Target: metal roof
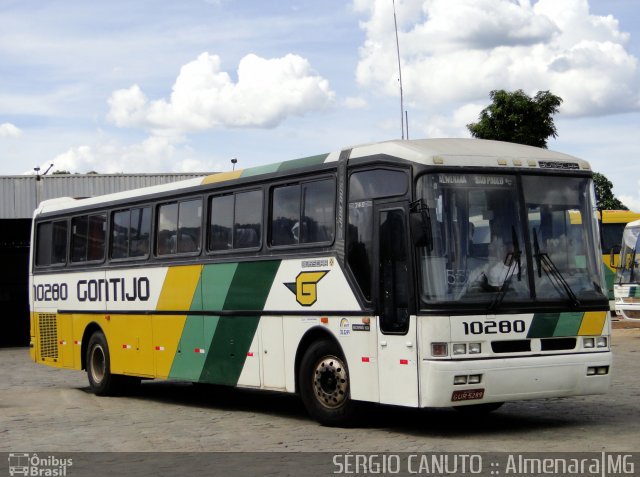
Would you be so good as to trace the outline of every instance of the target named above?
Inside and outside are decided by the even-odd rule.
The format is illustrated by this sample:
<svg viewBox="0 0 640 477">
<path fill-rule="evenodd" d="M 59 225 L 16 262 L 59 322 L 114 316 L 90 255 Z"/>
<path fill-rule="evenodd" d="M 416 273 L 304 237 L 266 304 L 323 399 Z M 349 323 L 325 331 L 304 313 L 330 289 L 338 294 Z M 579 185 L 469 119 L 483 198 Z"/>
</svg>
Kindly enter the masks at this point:
<svg viewBox="0 0 640 477">
<path fill-rule="evenodd" d="M 35 209 L 41 201 L 61 197 L 91 197 L 145 187 L 157 185 L 206 176 L 211 173 L 156 173 L 154 174 L 130 174 L 50 175 L 38 177 L 34 175 L 10 176 L 0 176 L 0 219 L 31 218 Z"/>
</svg>

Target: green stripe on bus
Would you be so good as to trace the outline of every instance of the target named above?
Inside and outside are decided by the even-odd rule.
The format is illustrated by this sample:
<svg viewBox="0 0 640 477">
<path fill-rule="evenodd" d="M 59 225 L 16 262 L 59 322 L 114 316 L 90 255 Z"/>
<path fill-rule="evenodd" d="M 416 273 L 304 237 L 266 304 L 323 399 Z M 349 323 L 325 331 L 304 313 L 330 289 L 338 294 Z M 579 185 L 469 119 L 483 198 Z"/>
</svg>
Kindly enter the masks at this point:
<svg viewBox="0 0 640 477">
<path fill-rule="evenodd" d="M 291 169 L 307 167 L 321 164 L 325 161 L 329 154 L 323 154 L 321 155 L 311 156 L 288 161 L 282 162 L 278 168 L 278 172 L 286 171 Z"/>
<path fill-rule="evenodd" d="M 557 324 L 553 334 L 554 337 L 558 337 L 577 336 L 584 317 L 584 312 L 565 312 L 561 313 Z"/>
<path fill-rule="evenodd" d="M 207 354 L 200 381 L 219 384 L 233 385 L 237 383 L 245 363 L 247 355 L 259 324 L 260 316 L 221 316 L 210 344 L 210 350 Z M 273 281 L 280 264 L 280 260 L 261 262 L 248 262 L 238 264 L 234 275 L 228 290 L 224 304 L 224 310 L 262 310 L 272 286 Z"/>
<path fill-rule="evenodd" d="M 281 163 L 277 163 L 275 164 L 270 164 L 262 166 L 259 166 L 248 168 L 242 171 L 241 177 L 244 178 L 264 174 L 272 173 L 277 171 Z"/>
<path fill-rule="evenodd" d="M 224 309 L 225 302 L 230 288 L 238 267 L 238 263 L 226 263 L 222 264 L 213 264 L 205 265 L 202 272 L 201 281 L 203 284 L 203 294 L 202 298 L 203 306 L 203 310 L 220 310 Z"/>
<path fill-rule="evenodd" d="M 560 314 L 558 313 L 535 313 L 527 337 L 528 338 L 544 338 L 553 336 Z"/>
<path fill-rule="evenodd" d="M 224 310 L 262 310 L 272 285 L 273 280 L 280 265 L 281 260 L 265 261 L 247 262 L 239 263 L 232 282 L 224 304 Z"/>
<path fill-rule="evenodd" d="M 558 337 L 577 336 L 585 315 L 585 312 L 564 312 L 560 313 L 535 313 L 527 337 L 528 338 L 543 338 Z"/>
<path fill-rule="evenodd" d="M 180 339 L 179 350 L 174 359 L 169 378 L 195 381 L 199 380 L 203 370 L 206 356 L 210 351 L 210 345 L 219 322 L 219 316 L 198 316 L 188 315 Z M 237 263 L 228 263 L 224 264 L 207 265 L 203 268 L 190 309 L 192 311 L 200 311 L 210 309 L 217 310 L 223 307 L 233 278 L 237 267 Z M 196 348 L 204 350 L 205 356 L 195 352 Z"/>
</svg>

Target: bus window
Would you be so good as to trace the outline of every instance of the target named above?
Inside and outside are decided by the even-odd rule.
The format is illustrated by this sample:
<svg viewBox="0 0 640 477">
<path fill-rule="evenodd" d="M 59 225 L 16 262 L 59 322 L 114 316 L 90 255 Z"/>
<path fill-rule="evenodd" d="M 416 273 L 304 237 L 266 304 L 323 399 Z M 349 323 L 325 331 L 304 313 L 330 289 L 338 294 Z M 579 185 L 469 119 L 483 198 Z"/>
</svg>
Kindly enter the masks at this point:
<svg viewBox="0 0 640 477">
<path fill-rule="evenodd" d="M 379 299 L 381 308 L 380 312 L 381 320 L 380 326 L 383 332 L 405 333 L 408 329 L 409 323 L 409 316 L 408 305 L 409 301 L 408 272 L 408 255 L 406 240 L 406 219 L 403 209 L 392 209 L 380 211 L 379 241 L 379 268 L 380 272 L 379 281 Z"/>
<path fill-rule="evenodd" d="M 151 228 L 151 210 L 149 206 L 144 208 L 136 209 L 131 209 L 131 219 L 129 231 L 129 257 L 145 257 L 149 255 L 149 240 Z"/>
<path fill-rule="evenodd" d="M 71 261 L 77 263 L 91 261 L 99 261 L 104 259 L 104 254 L 106 231 L 106 214 L 99 214 L 97 215 L 88 215 L 76 217 L 72 219 L 71 254 Z"/>
<path fill-rule="evenodd" d="M 297 244 L 298 240 L 297 230 L 294 228 L 299 222 L 300 190 L 300 185 L 278 187 L 273 190 L 272 201 L 271 244 L 275 246 Z"/>
<path fill-rule="evenodd" d="M 347 262 L 366 300 L 371 300 L 372 292 L 373 232 L 373 203 L 371 199 L 396 195 L 406 194 L 408 181 L 406 173 L 401 171 L 382 169 L 374 169 L 351 173 L 349 180 L 349 203 L 347 237 Z"/>
<path fill-rule="evenodd" d="M 262 191 L 258 190 L 248 192 L 236 193 L 235 198 L 234 231 L 233 245 L 235 249 L 257 247 L 260 245 L 262 214 Z"/>
<path fill-rule="evenodd" d="M 271 222 L 271 245 L 275 246 L 331 242 L 334 236 L 335 210 L 335 180 L 329 179 L 273 188 L 272 195 Z"/>
<path fill-rule="evenodd" d="M 263 197 L 261 189 L 252 191 L 242 192 L 224 196 L 212 197 L 210 203 L 210 225 L 208 246 L 210 251 L 219 251 L 259 247 L 261 242 L 262 207 Z"/>
<path fill-rule="evenodd" d="M 157 233 L 157 254 L 162 255 L 175 254 L 177 251 L 177 236 L 178 208 L 177 202 L 172 204 L 165 204 L 159 207 Z"/>
<path fill-rule="evenodd" d="M 302 221 L 303 228 L 299 239 L 303 243 L 329 242 L 333 240 L 335 216 L 335 203 L 334 198 L 335 184 L 333 180 L 326 180 L 308 183 L 303 185 Z"/>
<path fill-rule="evenodd" d="M 147 257 L 149 253 L 150 219 L 151 212 L 149 207 L 114 212 L 112 216 L 111 245 L 111 253 L 110 255 L 112 259 L 119 259 L 135 257 Z"/>
<path fill-rule="evenodd" d="M 185 201 L 179 203 L 178 224 L 178 253 L 193 253 L 200 250 L 201 225 L 202 219 L 202 201 L 199 199 L 195 200 Z"/>
<path fill-rule="evenodd" d="M 210 202 L 210 222 L 209 245 L 209 250 L 214 251 L 219 251 L 232 249 L 232 238 L 234 199 L 234 195 L 227 195 L 225 196 L 213 197 Z"/>
<path fill-rule="evenodd" d="M 44 266 L 66 264 L 67 254 L 67 221 L 53 221 L 39 224 L 37 228 L 36 262 L 36 266 Z"/>
<path fill-rule="evenodd" d="M 407 190 L 407 181 L 405 172 L 382 169 L 372 169 L 374 170 L 360 171 L 355 173 L 350 176 L 349 183 L 349 201 L 363 200 L 369 198 L 378 198 L 404 195 Z"/>
<path fill-rule="evenodd" d="M 157 254 L 162 255 L 192 253 L 197 253 L 200 249 L 202 206 L 201 198 L 177 203 L 164 204 L 159 207 L 158 217 L 157 238 Z"/>
</svg>

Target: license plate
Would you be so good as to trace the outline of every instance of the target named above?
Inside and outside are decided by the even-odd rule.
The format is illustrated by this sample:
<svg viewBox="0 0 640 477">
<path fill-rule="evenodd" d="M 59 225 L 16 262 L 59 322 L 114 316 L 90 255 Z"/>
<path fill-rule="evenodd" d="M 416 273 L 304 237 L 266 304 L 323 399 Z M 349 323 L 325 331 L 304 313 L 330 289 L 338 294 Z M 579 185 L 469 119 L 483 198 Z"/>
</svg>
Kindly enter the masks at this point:
<svg viewBox="0 0 640 477">
<path fill-rule="evenodd" d="M 482 399 L 484 395 L 484 389 L 473 389 L 469 390 L 461 390 L 453 391 L 451 399 L 453 402 L 471 400 L 475 400 Z"/>
</svg>

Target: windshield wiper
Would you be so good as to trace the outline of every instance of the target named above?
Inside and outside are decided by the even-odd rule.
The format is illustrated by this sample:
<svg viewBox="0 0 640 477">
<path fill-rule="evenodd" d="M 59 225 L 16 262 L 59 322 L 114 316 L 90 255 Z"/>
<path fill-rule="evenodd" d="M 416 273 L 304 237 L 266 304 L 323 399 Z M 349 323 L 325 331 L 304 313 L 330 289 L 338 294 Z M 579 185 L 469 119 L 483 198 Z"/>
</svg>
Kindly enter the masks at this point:
<svg viewBox="0 0 640 477">
<path fill-rule="evenodd" d="M 496 296 L 489 306 L 487 310 L 492 311 L 499 307 L 506 295 L 510 281 L 517 267 L 517 275 L 518 281 L 521 281 L 522 276 L 521 263 L 521 251 L 519 246 L 519 242 L 516 231 L 514 226 L 512 226 L 512 242 L 515 250 L 506 254 L 503 264 L 508 267 L 503 281 Z"/>
<path fill-rule="evenodd" d="M 538 277 L 542 277 L 542 270 L 546 274 L 556 290 L 560 293 L 560 288 L 563 289 L 574 307 L 580 306 L 580 302 L 568 283 L 562 274 L 558 269 L 547 253 L 541 251 L 539 245 L 536 230 L 534 226 L 533 231 L 533 236 L 534 258 L 535 258 L 538 271 Z"/>
</svg>

